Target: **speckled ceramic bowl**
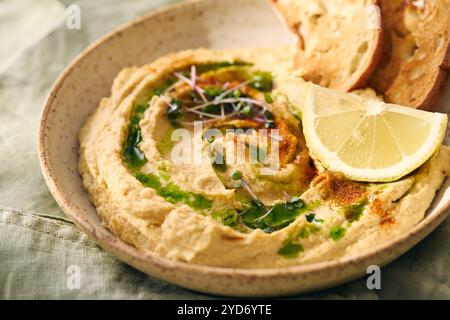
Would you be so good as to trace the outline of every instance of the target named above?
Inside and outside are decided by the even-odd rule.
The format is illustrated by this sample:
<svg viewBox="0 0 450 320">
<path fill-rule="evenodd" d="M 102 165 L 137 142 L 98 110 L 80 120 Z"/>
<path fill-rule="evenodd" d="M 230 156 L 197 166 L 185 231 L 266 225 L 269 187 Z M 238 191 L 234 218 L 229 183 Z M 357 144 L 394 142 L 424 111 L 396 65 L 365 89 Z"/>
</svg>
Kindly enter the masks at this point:
<svg viewBox="0 0 450 320">
<path fill-rule="evenodd" d="M 91 45 L 68 66 L 56 82 L 46 102 L 40 125 L 39 146 L 40 161 L 43 173 L 50 190 L 65 213 L 85 232 L 104 249 L 125 262 L 146 273 L 190 289 L 215 294 L 235 296 L 263 296 L 286 295 L 330 287 L 363 276 L 368 265 L 385 265 L 402 254 L 424 238 L 446 218 L 450 201 L 450 190 L 448 181 L 440 192 L 426 218 L 408 233 L 393 241 L 390 245 L 363 252 L 356 256 L 310 265 L 280 269 L 252 270 L 207 267 L 172 261 L 139 250 L 125 243 L 105 229 L 100 222 L 95 209 L 89 201 L 77 170 L 78 152 L 77 133 L 89 114 L 93 112 L 101 98 L 109 95 L 111 85 L 115 75 L 125 66 L 145 64 L 164 54 L 182 49 L 202 47 L 215 48 L 266 46 L 293 43 L 294 39 L 278 20 L 265 0 L 198 0 L 184 3 L 153 12 L 128 24 Z M 450 98 L 441 99 L 440 109 L 449 110 Z"/>
</svg>

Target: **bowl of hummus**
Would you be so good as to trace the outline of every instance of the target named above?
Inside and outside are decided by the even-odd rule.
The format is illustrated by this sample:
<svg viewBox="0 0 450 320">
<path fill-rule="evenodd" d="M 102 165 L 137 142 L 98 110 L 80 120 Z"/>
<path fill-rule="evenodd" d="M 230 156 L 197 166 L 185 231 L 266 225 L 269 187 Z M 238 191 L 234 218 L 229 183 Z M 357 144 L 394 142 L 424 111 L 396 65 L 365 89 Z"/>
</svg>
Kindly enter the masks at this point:
<svg viewBox="0 0 450 320">
<path fill-rule="evenodd" d="M 305 84 L 290 68 L 294 52 L 293 39 L 280 23 L 267 3 L 255 0 L 192 1 L 151 13 L 130 23 L 93 44 L 71 63 L 57 81 L 47 100 L 41 121 L 39 149 L 41 165 L 47 184 L 58 203 L 82 230 L 107 251 L 141 271 L 187 288 L 209 293 L 236 296 L 263 296 L 284 295 L 321 289 L 361 277 L 371 265 L 383 266 L 409 249 L 426 236 L 446 218 L 450 201 L 447 177 L 450 173 L 450 148 L 443 146 L 419 168 L 397 180 L 383 183 L 355 181 L 338 172 L 325 169 L 310 153 L 303 131 L 301 109 Z M 450 108 L 443 97 L 438 107 L 444 112 Z"/>
</svg>

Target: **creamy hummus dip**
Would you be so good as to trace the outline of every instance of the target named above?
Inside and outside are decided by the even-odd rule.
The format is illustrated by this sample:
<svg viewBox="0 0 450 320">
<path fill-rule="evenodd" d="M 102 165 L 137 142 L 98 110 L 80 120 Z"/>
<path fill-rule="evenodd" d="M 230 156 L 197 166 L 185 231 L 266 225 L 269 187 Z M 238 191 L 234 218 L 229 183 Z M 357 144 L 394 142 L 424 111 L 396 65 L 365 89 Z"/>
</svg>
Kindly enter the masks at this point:
<svg viewBox="0 0 450 320">
<path fill-rule="evenodd" d="M 140 68 L 125 68 L 115 79 L 110 97 L 103 99 L 95 113 L 89 119 L 79 133 L 80 151 L 79 171 L 90 197 L 104 225 L 123 240 L 141 249 L 169 259 L 210 266 L 250 268 L 271 268 L 305 264 L 349 256 L 382 245 L 407 232 L 423 218 L 437 191 L 450 171 L 450 149 L 444 146 L 422 167 L 399 181 L 381 184 L 350 181 L 341 174 L 324 170 L 310 158 L 301 127 L 302 82 L 289 71 L 293 50 L 289 48 L 274 49 L 250 49 L 219 51 L 199 49 L 170 54 Z M 256 153 L 255 161 L 228 161 L 226 151 L 220 152 L 226 141 L 244 141 L 244 154 L 250 156 L 251 148 L 261 135 L 262 131 L 273 139 L 265 144 L 266 150 L 277 147 L 277 167 L 271 174 L 261 174 L 270 161 L 262 158 L 268 153 Z M 189 162 L 174 161 L 178 145 L 174 138 L 180 132 L 188 133 L 193 153 L 179 156 Z M 212 128 L 225 135 L 208 136 Z M 253 130 L 246 136 L 234 129 Z M 203 161 L 191 161 L 197 154 Z"/>
</svg>

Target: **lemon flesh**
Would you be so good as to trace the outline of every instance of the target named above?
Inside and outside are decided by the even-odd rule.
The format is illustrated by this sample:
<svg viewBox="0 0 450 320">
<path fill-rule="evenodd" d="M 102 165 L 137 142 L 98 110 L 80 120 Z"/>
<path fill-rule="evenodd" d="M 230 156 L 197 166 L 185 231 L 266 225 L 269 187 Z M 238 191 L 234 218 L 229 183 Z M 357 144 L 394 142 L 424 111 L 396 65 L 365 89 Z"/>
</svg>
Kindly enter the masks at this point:
<svg viewBox="0 0 450 320">
<path fill-rule="evenodd" d="M 412 172 L 426 162 L 439 148 L 444 138 L 447 125 L 447 115 L 438 113 L 427 112 L 415 109 L 368 99 L 358 96 L 320 87 L 312 84 L 308 84 L 305 93 L 302 109 L 302 119 L 305 137 L 312 156 L 326 168 L 335 171 L 341 172 L 350 179 L 358 181 L 377 182 L 395 181 Z"/>
</svg>

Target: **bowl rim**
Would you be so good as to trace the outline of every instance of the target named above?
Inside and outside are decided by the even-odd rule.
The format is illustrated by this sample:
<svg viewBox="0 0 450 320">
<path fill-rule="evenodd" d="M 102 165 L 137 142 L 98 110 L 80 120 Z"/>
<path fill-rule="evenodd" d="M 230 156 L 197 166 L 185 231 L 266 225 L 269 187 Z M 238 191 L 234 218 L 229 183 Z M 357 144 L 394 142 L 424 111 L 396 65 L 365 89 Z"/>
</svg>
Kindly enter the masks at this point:
<svg viewBox="0 0 450 320">
<path fill-rule="evenodd" d="M 160 15 L 199 4 L 205 4 L 211 0 L 187 0 L 180 3 L 171 4 L 151 11 L 117 27 L 89 45 L 66 66 L 53 85 L 44 103 L 44 107 L 40 117 L 38 136 L 38 154 L 41 170 L 45 181 L 52 195 L 65 214 L 69 216 L 79 228 L 104 249 L 109 252 L 114 251 L 116 258 L 118 252 L 126 256 L 145 264 L 150 262 L 160 267 L 176 269 L 182 269 L 199 273 L 229 276 L 257 277 L 261 278 L 277 276 L 286 276 L 320 272 L 324 270 L 355 264 L 362 261 L 367 261 L 386 251 L 398 246 L 416 236 L 420 237 L 423 232 L 425 233 L 421 240 L 439 225 L 450 213 L 450 197 L 439 210 L 431 215 L 427 215 L 409 231 L 401 236 L 397 237 L 391 242 L 366 251 L 360 254 L 356 254 L 337 259 L 302 265 L 277 268 L 251 269 L 241 268 L 214 267 L 171 260 L 149 252 L 145 252 L 125 242 L 115 235 L 111 233 L 104 227 L 98 229 L 85 218 L 82 213 L 71 204 L 70 198 L 60 190 L 57 180 L 52 170 L 46 149 L 47 143 L 47 137 L 46 133 L 47 121 L 57 95 L 65 81 L 71 74 L 75 67 L 90 55 L 95 50 L 112 40 L 123 32 Z M 431 227 L 430 231 L 426 231 L 427 227 Z"/>
</svg>

